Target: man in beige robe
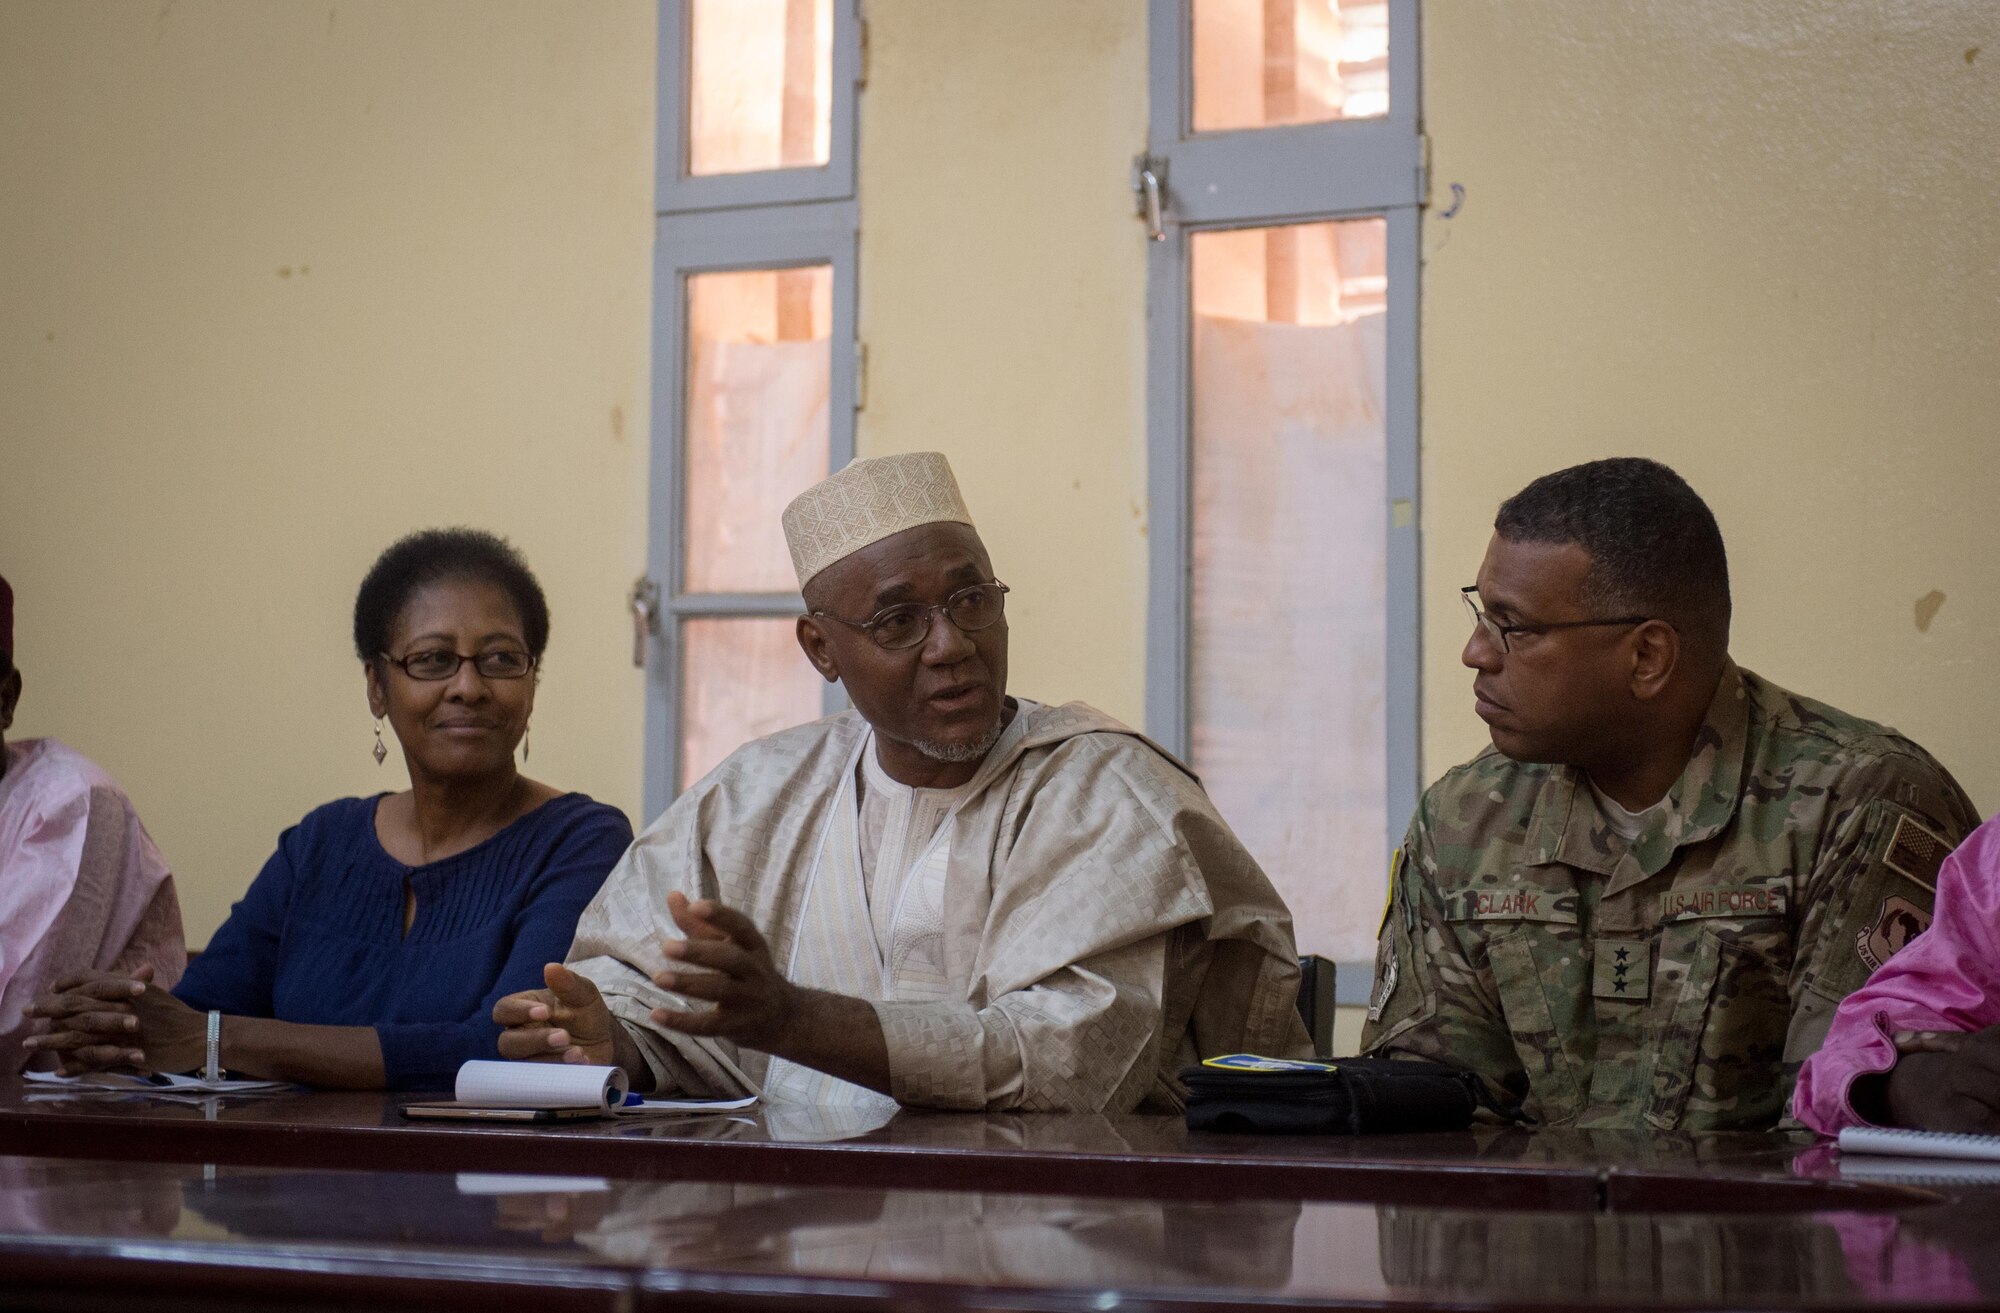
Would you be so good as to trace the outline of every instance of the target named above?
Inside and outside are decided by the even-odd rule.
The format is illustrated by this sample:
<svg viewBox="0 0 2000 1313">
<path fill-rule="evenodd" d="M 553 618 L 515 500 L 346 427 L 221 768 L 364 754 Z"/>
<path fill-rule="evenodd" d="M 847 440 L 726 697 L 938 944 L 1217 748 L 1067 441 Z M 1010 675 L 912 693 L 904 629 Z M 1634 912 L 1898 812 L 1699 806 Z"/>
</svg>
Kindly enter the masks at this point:
<svg viewBox="0 0 2000 1313">
<path fill-rule="evenodd" d="M 547 989 L 510 996 L 495 1008 L 507 1057 L 621 1064 L 641 1088 L 802 1101 L 1003 1110 L 1123 1111 L 1179 1106 L 1178 1067 L 1221 1052 L 1303 1053 L 1310 1046 L 1295 1009 L 1298 974 L 1289 913 L 1189 772 L 1134 731 L 1080 703 L 1052 707 L 1006 696 L 1005 586 L 996 579 L 943 456 L 920 453 L 853 463 L 788 506 L 784 526 L 810 612 L 798 622 L 801 647 L 823 677 L 842 680 L 856 709 L 747 744 L 686 793 L 637 841 L 582 917 L 567 967 L 550 966 Z"/>
</svg>

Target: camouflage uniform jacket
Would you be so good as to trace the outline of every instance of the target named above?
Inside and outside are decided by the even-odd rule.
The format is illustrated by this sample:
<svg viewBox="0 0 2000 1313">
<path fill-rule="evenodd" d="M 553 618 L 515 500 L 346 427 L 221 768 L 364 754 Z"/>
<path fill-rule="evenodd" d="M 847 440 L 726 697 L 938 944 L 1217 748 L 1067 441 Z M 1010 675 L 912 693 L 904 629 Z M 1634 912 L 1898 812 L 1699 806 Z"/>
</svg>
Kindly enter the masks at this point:
<svg viewBox="0 0 2000 1313">
<path fill-rule="evenodd" d="M 1919 746 L 1889 730 L 1788 692 L 1729 664 L 1667 809 L 1629 844 L 1609 825 L 1585 776 L 1573 767 L 1518 763 L 1490 749 L 1427 789 L 1398 858 L 1378 952 L 1363 1052 L 1441 1060 L 1477 1071 L 1498 1094 L 1543 1124 L 1692 1130 L 1773 1128 L 1784 1113 L 1799 1066 L 1822 1040 L 1838 1002 L 1929 921 L 1938 864 L 1979 820 L 1957 782 Z"/>
</svg>

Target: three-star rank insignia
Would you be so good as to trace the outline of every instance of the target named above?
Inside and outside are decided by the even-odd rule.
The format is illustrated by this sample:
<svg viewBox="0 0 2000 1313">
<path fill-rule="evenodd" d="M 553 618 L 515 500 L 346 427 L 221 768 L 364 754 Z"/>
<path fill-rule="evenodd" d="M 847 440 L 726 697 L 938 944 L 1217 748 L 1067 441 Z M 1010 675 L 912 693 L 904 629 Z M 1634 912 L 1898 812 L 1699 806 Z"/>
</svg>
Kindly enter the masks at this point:
<svg viewBox="0 0 2000 1313">
<path fill-rule="evenodd" d="M 1651 976 L 1651 944 L 1648 940 L 1601 939 L 1596 940 L 1593 987 L 1595 998 L 1625 1001 L 1645 1001 L 1649 996 Z"/>
</svg>

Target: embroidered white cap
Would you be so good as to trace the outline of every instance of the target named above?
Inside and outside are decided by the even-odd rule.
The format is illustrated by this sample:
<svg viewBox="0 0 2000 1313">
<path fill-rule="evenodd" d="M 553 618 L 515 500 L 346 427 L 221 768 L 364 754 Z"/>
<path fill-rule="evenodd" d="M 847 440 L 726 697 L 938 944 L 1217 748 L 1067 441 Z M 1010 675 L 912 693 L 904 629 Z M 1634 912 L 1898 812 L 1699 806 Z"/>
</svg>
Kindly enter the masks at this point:
<svg viewBox="0 0 2000 1313">
<path fill-rule="evenodd" d="M 973 524 L 946 456 L 935 452 L 916 452 L 855 461 L 796 497 L 781 514 L 783 527 L 801 590 L 822 570 L 865 546 L 916 526 L 944 522 Z"/>
</svg>

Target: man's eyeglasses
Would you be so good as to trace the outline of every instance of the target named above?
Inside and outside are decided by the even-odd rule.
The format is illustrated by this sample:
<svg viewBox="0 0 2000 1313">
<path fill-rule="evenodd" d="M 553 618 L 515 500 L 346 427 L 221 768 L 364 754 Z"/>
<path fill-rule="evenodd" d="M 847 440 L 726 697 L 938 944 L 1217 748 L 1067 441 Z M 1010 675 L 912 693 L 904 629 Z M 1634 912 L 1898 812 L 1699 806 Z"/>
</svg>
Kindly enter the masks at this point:
<svg viewBox="0 0 2000 1313">
<path fill-rule="evenodd" d="M 941 612 L 962 632 L 971 633 L 988 628 L 1002 618 L 1008 586 L 996 579 L 957 590 L 939 604 L 904 603 L 884 608 L 866 621 L 853 621 L 822 611 L 809 611 L 812 617 L 828 619 L 862 631 L 878 646 L 886 650 L 903 650 L 919 645 L 928 637 L 934 615 Z"/>
<path fill-rule="evenodd" d="M 1511 652 L 1510 637 L 1515 634 L 1535 635 L 1556 630 L 1603 626 L 1628 626 L 1648 623 L 1651 617 L 1630 617 L 1504 625 L 1481 608 L 1477 585 L 1461 588 L 1461 595 L 1474 622 L 1504 652 Z"/>
<path fill-rule="evenodd" d="M 536 666 L 536 658 L 527 652 L 505 649 L 486 651 L 473 656 L 466 656 L 450 650 L 425 649 L 397 658 L 382 654 L 384 660 L 401 668 L 411 679 L 429 682 L 442 681 L 454 677 L 463 663 L 470 661 L 479 675 L 489 679 L 517 679 L 527 676 Z"/>
</svg>

